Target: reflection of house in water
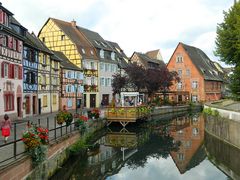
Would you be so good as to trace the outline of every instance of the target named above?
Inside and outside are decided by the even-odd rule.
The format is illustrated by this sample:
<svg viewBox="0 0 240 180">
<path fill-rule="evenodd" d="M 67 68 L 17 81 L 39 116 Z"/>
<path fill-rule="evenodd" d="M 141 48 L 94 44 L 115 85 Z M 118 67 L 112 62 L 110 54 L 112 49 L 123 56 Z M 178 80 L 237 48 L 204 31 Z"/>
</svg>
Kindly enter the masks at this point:
<svg viewBox="0 0 240 180">
<path fill-rule="evenodd" d="M 194 115 L 193 117 L 182 117 L 178 118 L 173 121 L 173 128 L 171 132 L 170 133 L 176 143 L 180 140 L 181 144 L 178 151 L 177 152 L 171 151 L 170 153 L 172 158 L 178 169 L 181 174 L 185 173 L 188 170 L 194 167 L 200 163 L 205 158 L 205 154 L 203 146 L 204 134 L 204 121 L 203 117 L 198 115 Z"/>
<path fill-rule="evenodd" d="M 141 136 L 133 132 L 123 131 L 119 132 L 109 132 L 104 136 L 97 141 L 96 143 L 100 144 L 99 149 L 97 149 L 95 153 L 93 152 L 89 153 L 90 155 L 88 158 L 88 168 L 86 168 L 86 172 L 84 173 L 84 177 L 88 177 L 91 173 L 91 177 L 95 177 L 95 179 L 101 179 L 107 176 L 115 174 L 119 171 L 124 164 L 127 159 L 135 153 L 137 152 L 138 137 L 140 137 Z"/>
</svg>

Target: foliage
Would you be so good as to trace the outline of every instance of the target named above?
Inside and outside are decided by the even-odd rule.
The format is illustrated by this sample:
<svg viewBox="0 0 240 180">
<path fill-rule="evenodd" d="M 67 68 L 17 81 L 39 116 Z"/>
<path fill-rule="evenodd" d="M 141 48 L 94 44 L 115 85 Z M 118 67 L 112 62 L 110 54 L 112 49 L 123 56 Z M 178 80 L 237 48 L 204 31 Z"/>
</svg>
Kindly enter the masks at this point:
<svg viewBox="0 0 240 180">
<path fill-rule="evenodd" d="M 85 123 L 86 122 L 88 121 L 88 117 L 83 115 L 79 116 L 79 115 L 75 117 L 75 119 L 74 123 L 75 127 L 80 128 L 82 130 L 84 130 L 86 128 Z"/>
<path fill-rule="evenodd" d="M 97 108 L 95 108 L 89 111 L 88 112 L 88 116 L 91 120 L 93 117 L 93 119 L 97 118 L 95 119 L 99 118 L 100 114 L 100 110 Z"/>
<path fill-rule="evenodd" d="M 211 108 L 204 108 L 203 112 L 205 115 L 216 116 L 216 117 L 219 116 L 219 111 L 217 110 L 215 110 Z"/>
<path fill-rule="evenodd" d="M 240 61 L 239 62 L 240 56 L 240 37 L 239 39 L 240 33 L 240 2 L 238 1 L 230 8 L 228 12 L 224 12 L 224 21 L 220 24 L 218 24 L 217 28 L 216 47 L 215 54 L 220 57 L 220 60 L 230 65 L 234 65 L 235 69 L 232 76 L 230 77 L 231 79 L 230 87 L 233 94 L 239 98 L 240 96 Z"/>
<path fill-rule="evenodd" d="M 122 75 L 118 73 L 119 74 L 114 74 L 113 77 L 112 85 L 113 91 L 114 96 L 116 94 L 120 94 L 122 87 L 123 89 L 126 85 L 128 80 L 126 77 L 127 76 L 122 76 Z"/>
<path fill-rule="evenodd" d="M 66 111 L 61 111 L 57 114 L 56 119 L 58 124 L 60 125 L 64 123 L 65 121 L 66 123 L 66 125 L 69 126 L 73 120 L 73 115 L 69 112 L 65 110 Z"/>
<path fill-rule="evenodd" d="M 42 127 L 38 127 L 35 125 L 29 125 L 27 130 L 24 133 L 23 131 L 22 139 L 23 143 L 24 143 L 28 153 L 31 155 L 33 162 L 35 165 L 39 163 L 44 161 L 46 157 L 47 147 L 43 145 L 47 145 L 49 142 L 48 129 Z"/>
</svg>

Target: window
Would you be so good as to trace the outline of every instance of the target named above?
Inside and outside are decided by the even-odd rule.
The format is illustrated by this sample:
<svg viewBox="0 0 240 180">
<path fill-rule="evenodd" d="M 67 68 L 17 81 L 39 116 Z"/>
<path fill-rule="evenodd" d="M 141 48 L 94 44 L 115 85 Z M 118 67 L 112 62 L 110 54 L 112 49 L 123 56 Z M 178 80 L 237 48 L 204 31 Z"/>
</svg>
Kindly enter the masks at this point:
<svg viewBox="0 0 240 180">
<path fill-rule="evenodd" d="M 33 72 L 26 72 L 26 77 L 25 82 L 29 84 L 35 84 L 36 82 L 36 74 Z"/>
<path fill-rule="evenodd" d="M 95 78 L 93 77 L 91 77 L 91 85 L 95 85 Z"/>
<path fill-rule="evenodd" d="M 44 95 L 43 98 L 43 107 L 47 107 L 47 95 Z"/>
<path fill-rule="evenodd" d="M 100 65 L 100 70 L 103 71 L 104 71 L 104 63 L 101 62 Z"/>
<path fill-rule="evenodd" d="M 192 95 L 192 102 L 197 102 L 198 100 L 198 96 L 196 95 Z"/>
<path fill-rule="evenodd" d="M 198 81 L 193 81 L 192 84 L 192 89 L 197 89 L 198 87 Z"/>
<path fill-rule="evenodd" d="M 14 94 L 12 93 L 6 93 L 8 94 L 4 94 L 4 110 L 7 111 L 13 111 L 14 109 Z"/>
<path fill-rule="evenodd" d="M 19 66 L 15 65 L 14 66 L 14 78 L 17 79 L 19 75 Z"/>
<path fill-rule="evenodd" d="M 111 72 L 114 72 L 114 68 L 116 68 L 114 66 L 116 65 L 112 64 L 111 65 Z"/>
<path fill-rule="evenodd" d="M 8 77 L 9 65 L 10 64 L 2 62 L 2 77 Z"/>
<path fill-rule="evenodd" d="M 179 153 L 178 152 L 177 157 L 179 161 L 183 161 L 184 159 L 184 154 L 183 153 Z"/>
<path fill-rule="evenodd" d="M 0 38 L 0 45 L 5 46 L 6 47 L 8 43 L 8 37 L 5 35 L 1 35 Z"/>
<path fill-rule="evenodd" d="M 45 86 L 46 82 L 46 75 L 44 75 L 46 74 L 42 75 L 42 84 L 44 84 Z"/>
<path fill-rule="evenodd" d="M 94 55 L 93 50 L 90 50 L 91 55 Z"/>
<path fill-rule="evenodd" d="M 115 60 L 115 53 L 113 51 L 111 54 L 111 59 L 114 60 Z"/>
<path fill-rule="evenodd" d="M 73 72 L 69 71 L 67 73 L 67 78 L 72 78 L 72 73 Z"/>
<path fill-rule="evenodd" d="M 183 56 L 181 55 L 177 55 L 176 60 L 177 63 L 182 63 L 183 61 Z"/>
<path fill-rule="evenodd" d="M 46 54 L 43 54 L 43 64 L 46 65 Z"/>
<path fill-rule="evenodd" d="M 190 69 L 186 69 L 186 76 L 190 76 Z"/>
<path fill-rule="evenodd" d="M 100 86 L 104 86 L 105 79 L 103 78 L 105 77 L 101 77 L 100 80 Z"/>
<path fill-rule="evenodd" d="M 57 69 L 58 69 L 58 64 L 59 66 L 58 62 L 54 61 L 54 68 Z"/>
<path fill-rule="evenodd" d="M 182 85 L 183 87 L 182 82 L 178 82 L 177 87 L 177 89 L 182 89 Z"/>
<path fill-rule="evenodd" d="M 55 95 L 53 95 L 53 104 L 57 104 L 57 96 Z"/>
<path fill-rule="evenodd" d="M 100 58 L 104 58 L 104 50 L 101 49 L 100 52 Z"/>
<path fill-rule="evenodd" d="M 42 37 L 42 42 L 45 43 L 45 37 Z"/>
<path fill-rule="evenodd" d="M 68 107 L 72 107 L 73 103 L 72 104 L 72 99 L 68 99 L 67 104 Z"/>
<path fill-rule="evenodd" d="M 107 63 L 105 63 L 105 72 L 109 71 L 108 67 L 109 69 L 109 67 Z"/>
<path fill-rule="evenodd" d="M 61 35 L 61 41 L 63 41 L 65 39 L 65 35 Z"/>
<path fill-rule="evenodd" d="M 95 69 L 94 62 L 90 62 L 91 69 Z"/>
<path fill-rule="evenodd" d="M 85 54 L 85 51 L 82 47 L 82 53 Z"/>
<path fill-rule="evenodd" d="M 17 48 L 17 41 L 14 37 L 13 42 L 13 50 L 16 50 Z"/>
<path fill-rule="evenodd" d="M 182 70 L 180 69 L 179 68 L 178 73 L 179 77 L 183 76 L 182 75 Z"/>
<path fill-rule="evenodd" d="M 199 133 L 199 129 L 197 128 L 193 128 L 192 132 L 194 136 L 198 135 Z"/>
<path fill-rule="evenodd" d="M 67 85 L 66 88 L 66 92 L 72 92 L 72 85 Z"/>
</svg>

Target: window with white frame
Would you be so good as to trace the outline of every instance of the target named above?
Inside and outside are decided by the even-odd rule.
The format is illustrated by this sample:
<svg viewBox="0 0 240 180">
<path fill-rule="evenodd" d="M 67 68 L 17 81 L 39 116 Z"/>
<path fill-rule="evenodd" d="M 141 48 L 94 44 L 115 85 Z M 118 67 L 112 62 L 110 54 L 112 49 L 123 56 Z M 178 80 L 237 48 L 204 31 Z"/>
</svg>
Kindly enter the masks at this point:
<svg viewBox="0 0 240 180">
<path fill-rule="evenodd" d="M 14 66 L 14 78 L 17 79 L 18 77 L 19 66 L 15 65 Z"/>
<path fill-rule="evenodd" d="M 179 161 L 183 161 L 184 159 L 184 154 L 183 153 L 179 153 L 178 152 L 177 157 Z"/>
<path fill-rule="evenodd" d="M 73 72 L 69 71 L 67 73 L 67 78 L 72 78 L 72 73 Z"/>
<path fill-rule="evenodd" d="M 67 104 L 68 107 L 72 107 L 73 103 L 72 104 L 72 99 L 68 99 Z"/>
<path fill-rule="evenodd" d="M 66 92 L 70 93 L 71 91 L 72 93 L 72 85 L 67 85 L 66 88 Z"/>
<path fill-rule="evenodd" d="M 176 62 L 178 63 L 182 63 L 183 61 L 183 56 L 180 54 L 178 54 L 176 58 Z"/>
<path fill-rule="evenodd" d="M 100 52 L 100 58 L 104 58 L 104 50 L 101 49 Z"/>
<path fill-rule="evenodd" d="M 109 64 L 107 63 L 105 63 L 105 72 L 108 72 L 109 70 Z"/>
<path fill-rule="evenodd" d="M 186 76 L 190 76 L 190 69 L 186 69 Z"/>
<path fill-rule="evenodd" d="M 95 69 L 95 67 L 94 62 L 90 62 L 91 69 Z"/>
<path fill-rule="evenodd" d="M 4 74 L 3 72 L 4 76 L 4 77 L 8 77 L 9 65 L 8 63 L 4 63 Z"/>
<path fill-rule="evenodd" d="M 198 100 L 198 96 L 196 95 L 192 95 L 192 102 L 197 102 Z"/>
<path fill-rule="evenodd" d="M 105 84 L 104 85 L 105 80 L 104 77 L 101 77 L 100 80 L 100 86 L 104 86 Z"/>
<path fill-rule="evenodd" d="M 192 130 L 192 134 L 195 136 L 199 134 L 199 129 L 197 128 L 193 128 Z"/>
<path fill-rule="evenodd" d="M 192 81 L 192 89 L 197 89 L 198 87 L 198 81 Z"/>
<path fill-rule="evenodd" d="M 100 64 L 100 70 L 103 71 L 104 71 L 104 63 L 102 61 Z"/>
<path fill-rule="evenodd" d="M 115 60 L 115 53 L 113 52 L 111 52 L 111 59 L 114 60 Z"/>
<path fill-rule="evenodd" d="M 182 75 L 182 70 L 180 69 L 178 69 L 178 76 L 181 77 Z"/>
<path fill-rule="evenodd" d="M 82 47 L 82 53 L 85 54 L 85 51 Z"/>
<path fill-rule="evenodd" d="M 95 77 L 91 77 L 91 85 L 95 85 Z"/>
<path fill-rule="evenodd" d="M 111 72 L 114 72 L 114 66 L 116 65 L 112 64 L 111 65 Z"/>
<path fill-rule="evenodd" d="M 178 82 L 177 86 L 177 90 L 178 88 L 179 90 L 183 88 L 183 83 L 182 82 Z"/>
</svg>

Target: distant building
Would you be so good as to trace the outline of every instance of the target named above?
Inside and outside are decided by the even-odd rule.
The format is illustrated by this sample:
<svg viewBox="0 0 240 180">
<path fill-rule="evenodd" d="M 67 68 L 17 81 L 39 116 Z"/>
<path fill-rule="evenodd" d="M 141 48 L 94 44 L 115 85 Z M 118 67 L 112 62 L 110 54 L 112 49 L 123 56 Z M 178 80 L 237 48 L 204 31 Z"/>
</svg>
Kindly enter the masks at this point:
<svg viewBox="0 0 240 180">
<path fill-rule="evenodd" d="M 161 54 L 160 49 L 155 50 L 149 51 L 145 53 L 149 58 L 154 59 L 160 60 L 163 61 L 162 55 Z"/>
<path fill-rule="evenodd" d="M 155 55 L 151 54 L 150 53 L 151 57 L 149 57 L 149 55 L 138 52 L 134 52 L 130 58 L 129 61 L 132 63 L 136 62 L 137 64 L 142 66 L 147 69 L 149 68 L 153 68 L 156 69 L 160 67 L 162 63 L 163 65 L 164 63 L 162 60 L 150 58 L 153 57 L 155 57 Z"/>
<path fill-rule="evenodd" d="M 176 83 L 171 86 L 171 90 L 172 94 L 170 99 L 177 102 L 188 101 L 190 100 L 194 102 L 199 101 L 210 101 L 219 100 L 222 96 L 222 88 L 223 82 L 222 73 L 208 57 L 203 51 L 198 48 L 181 43 L 179 43 L 176 48 L 167 65 L 168 71 L 176 71 L 180 78 L 180 82 Z"/>
<path fill-rule="evenodd" d="M 22 68 L 23 50 L 23 42 L 26 29 L 17 23 L 16 24 L 14 18 L 13 20 L 13 15 L 10 11 L 3 7 L 0 2 L 0 63 L 1 67 L 0 86 L 0 99 L 3 101 L 0 104 L 0 118 L 2 118 L 4 114 L 8 114 L 12 119 L 21 118 L 23 113 L 23 72 Z"/>
<path fill-rule="evenodd" d="M 61 59 L 61 67 L 60 80 L 61 84 L 60 89 L 60 98 L 59 96 L 60 102 L 59 101 L 60 106 L 60 110 L 64 110 L 75 109 L 77 104 L 77 108 L 80 108 L 82 104 L 82 98 L 84 90 L 83 84 L 84 76 L 82 70 L 82 69 L 70 62 L 67 58 L 63 53 L 58 51 L 54 51 L 54 54 Z"/>
</svg>

